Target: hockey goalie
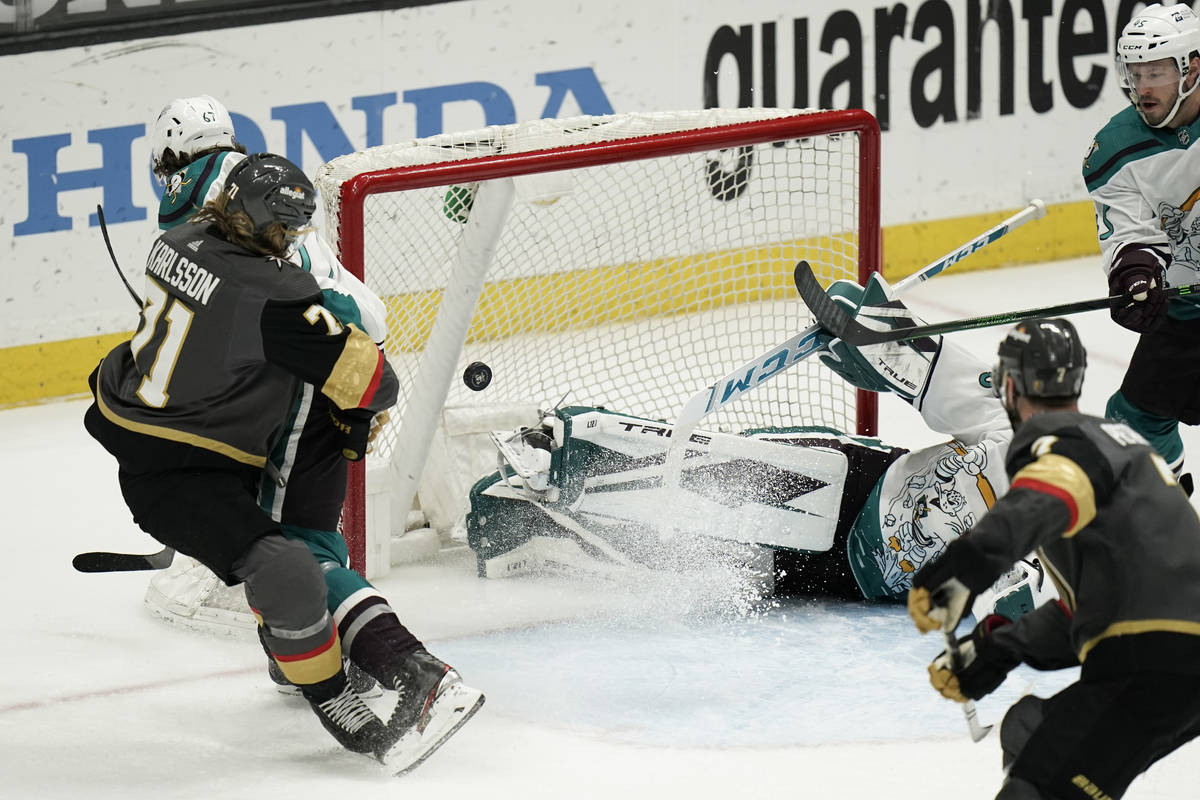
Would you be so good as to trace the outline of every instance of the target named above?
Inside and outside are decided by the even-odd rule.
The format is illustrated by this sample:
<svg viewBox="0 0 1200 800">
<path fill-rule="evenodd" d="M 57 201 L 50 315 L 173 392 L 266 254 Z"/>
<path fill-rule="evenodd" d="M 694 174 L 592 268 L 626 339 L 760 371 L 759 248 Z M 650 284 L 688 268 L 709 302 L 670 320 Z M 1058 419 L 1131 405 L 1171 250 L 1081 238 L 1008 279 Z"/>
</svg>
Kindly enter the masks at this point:
<svg viewBox="0 0 1200 800">
<path fill-rule="evenodd" d="M 773 594 L 880 600 L 903 599 L 914 572 L 970 528 L 1008 487 L 1003 461 L 1013 431 L 1002 406 L 990 391 L 990 368 L 959 347 L 940 337 L 855 348 L 837 339 L 827 342 L 821 361 L 857 387 L 899 395 L 914 406 L 929 427 L 951 437 L 945 443 L 913 450 L 826 428 L 800 427 L 748 430 L 735 434 L 695 431 L 688 440 L 678 487 L 664 486 L 664 465 L 674 430 L 667 423 L 595 407 L 568 407 L 544 413 L 534 426 L 492 434 L 500 467 L 472 487 L 466 533 L 482 577 L 507 577 L 546 570 L 687 569 L 715 558 L 735 560 L 761 572 Z M 877 275 L 864 287 L 841 280 L 829 292 L 867 326 L 910 326 L 919 323 Z M 1013 619 L 1056 594 L 1036 558 L 1030 556 L 977 601 Z"/>
</svg>

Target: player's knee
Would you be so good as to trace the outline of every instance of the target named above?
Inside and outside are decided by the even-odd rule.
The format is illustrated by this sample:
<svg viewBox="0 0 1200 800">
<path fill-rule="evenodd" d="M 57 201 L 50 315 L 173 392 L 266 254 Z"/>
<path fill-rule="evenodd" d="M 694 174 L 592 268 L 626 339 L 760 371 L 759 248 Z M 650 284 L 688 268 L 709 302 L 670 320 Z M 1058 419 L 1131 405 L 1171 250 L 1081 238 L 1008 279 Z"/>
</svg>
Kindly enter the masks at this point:
<svg viewBox="0 0 1200 800">
<path fill-rule="evenodd" d="M 301 628 L 311 625 L 326 614 L 326 590 L 323 574 L 312 554 L 303 543 L 286 539 L 276 533 L 258 539 L 234 566 L 234 575 L 245 582 L 248 602 L 262 617 L 268 628 Z"/>
<path fill-rule="evenodd" d="M 348 548 L 345 540 L 340 533 L 284 524 L 282 528 L 286 538 L 302 542 L 309 549 L 319 562 L 326 563 L 331 563 L 344 566 L 348 563 L 349 557 Z"/>
<path fill-rule="evenodd" d="M 1038 787 L 1020 778 L 1007 778 L 996 796 L 995 800 L 1054 800 L 1051 796 L 1040 791 Z"/>
<path fill-rule="evenodd" d="M 1003 718 L 1000 729 L 1000 741 L 1004 768 L 1008 769 L 1016 759 L 1042 721 L 1044 714 L 1043 708 L 1045 700 L 1032 695 L 1026 695 L 1012 705 Z"/>
</svg>

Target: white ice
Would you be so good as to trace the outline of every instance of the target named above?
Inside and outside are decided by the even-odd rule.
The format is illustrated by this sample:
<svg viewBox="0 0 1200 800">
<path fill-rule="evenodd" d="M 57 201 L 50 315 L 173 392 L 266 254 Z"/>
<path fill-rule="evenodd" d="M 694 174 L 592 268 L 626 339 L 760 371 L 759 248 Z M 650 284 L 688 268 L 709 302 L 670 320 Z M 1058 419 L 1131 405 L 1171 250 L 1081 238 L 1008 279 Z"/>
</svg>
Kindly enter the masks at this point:
<svg viewBox="0 0 1200 800">
<path fill-rule="evenodd" d="M 673 579 L 622 582 L 549 578 L 484 581 L 476 578 L 469 552 L 397 569 L 378 584 L 410 627 L 489 698 L 478 716 L 421 768 L 401 780 L 383 774 L 368 760 L 340 751 L 301 701 L 280 697 L 266 679 L 262 652 L 255 641 L 206 636 L 170 627 L 142 606 L 147 573 L 82 575 L 69 566 L 74 553 L 97 549 L 149 552 L 159 548 L 133 525 L 119 495 L 113 461 L 81 428 L 84 401 L 69 401 L 0 412 L 0 482 L 9 512 L 9 553 L 3 589 L 11 642 L 0 653 L 0 798 L 185 798 L 342 797 L 364 800 L 413 796 L 447 798 L 764 798 L 992 798 L 1002 779 L 997 736 L 972 744 L 958 706 L 935 695 L 926 683 L 925 664 L 941 647 L 915 633 L 901 608 L 834 603 L 789 603 L 754 614 L 714 613 L 723 604 L 741 608 L 726 587 Z M 1022 268 L 943 276 L 914 288 L 905 299 L 930 322 L 1100 296 L 1106 290 L 1094 258 Z M 1097 414 L 1118 382 L 1135 338 L 1097 312 L 1074 317 L 1091 356 L 1082 407 Z M 1135 783 L 1127 798 L 1195 799 L 1200 746 L 1193 743 L 1157 765 Z M 1008 704 L 1025 692 L 1052 693 L 1075 676 L 1021 669 L 979 707 L 984 722 L 997 722 Z M 886 441 L 910 446 L 938 440 L 907 406 L 884 397 L 880 432 Z M 958 340 L 990 360 L 1003 328 L 956 334 Z M 1184 433 L 1193 461 L 1200 457 L 1200 437 L 1190 428 Z"/>
</svg>

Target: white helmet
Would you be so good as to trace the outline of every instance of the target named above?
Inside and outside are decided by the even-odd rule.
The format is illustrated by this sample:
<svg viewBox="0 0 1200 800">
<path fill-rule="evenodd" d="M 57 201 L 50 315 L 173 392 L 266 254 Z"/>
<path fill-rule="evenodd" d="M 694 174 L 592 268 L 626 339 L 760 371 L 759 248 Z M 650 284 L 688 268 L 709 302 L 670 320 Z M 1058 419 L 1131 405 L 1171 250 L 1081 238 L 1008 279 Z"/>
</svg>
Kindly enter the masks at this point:
<svg viewBox="0 0 1200 800">
<path fill-rule="evenodd" d="M 1168 58 L 1173 59 L 1177 72 L 1178 95 L 1175 104 L 1162 121 L 1151 126 L 1159 129 L 1168 124 L 1175 116 L 1183 99 L 1196 89 L 1199 81 L 1189 89 L 1184 88 L 1185 79 L 1190 73 L 1190 54 L 1200 49 L 1200 21 L 1189 5 L 1181 3 L 1166 7 L 1156 3 L 1146 7 L 1126 25 L 1118 39 L 1116 55 L 1117 71 L 1121 86 L 1128 92 L 1131 101 L 1137 106 L 1137 92 L 1128 65 L 1155 61 Z M 1177 78 L 1173 73 L 1170 78 L 1173 82 Z"/>
<path fill-rule="evenodd" d="M 180 158 L 214 147 L 236 149 L 232 119 L 224 106 L 210 95 L 175 99 L 161 111 L 155 123 L 151 138 L 153 170 L 157 173 L 165 152 L 169 150 Z"/>
</svg>

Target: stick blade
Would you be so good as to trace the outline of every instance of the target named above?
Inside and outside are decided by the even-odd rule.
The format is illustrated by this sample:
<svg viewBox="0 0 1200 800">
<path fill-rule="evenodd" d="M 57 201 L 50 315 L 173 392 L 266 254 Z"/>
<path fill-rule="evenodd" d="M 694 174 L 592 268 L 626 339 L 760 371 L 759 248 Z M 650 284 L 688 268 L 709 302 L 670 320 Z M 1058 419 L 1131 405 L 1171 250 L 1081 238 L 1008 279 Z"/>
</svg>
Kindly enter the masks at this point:
<svg viewBox="0 0 1200 800">
<path fill-rule="evenodd" d="M 885 333 L 874 331 L 860 324 L 836 301 L 827 294 L 820 284 L 807 261 L 801 259 L 794 270 L 794 281 L 798 292 L 819 325 L 833 337 L 841 339 L 854 346 L 878 343 L 887 339 L 880 339 Z"/>
<path fill-rule="evenodd" d="M 968 702 L 964 707 L 964 715 L 967 721 L 968 725 L 969 734 L 973 742 L 978 743 L 988 736 L 994 726 L 990 724 L 985 726 L 979 721 L 978 716 L 977 709 L 974 702 Z"/>
<path fill-rule="evenodd" d="M 96 573 L 153 570 L 164 569 L 172 564 L 174 549 L 165 548 L 157 553 L 142 555 L 100 551 L 80 553 L 73 558 L 72 565 L 77 571 L 84 573 Z"/>
</svg>

